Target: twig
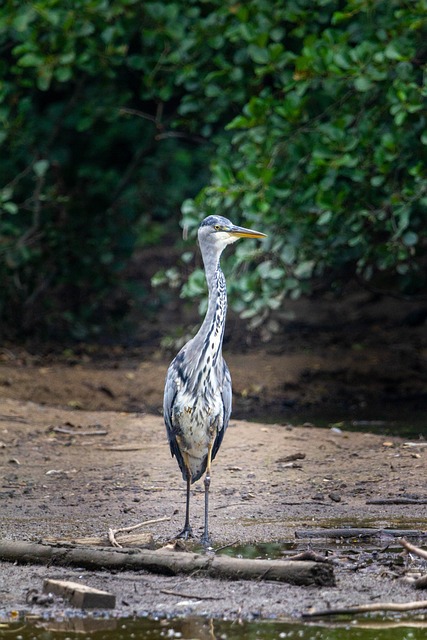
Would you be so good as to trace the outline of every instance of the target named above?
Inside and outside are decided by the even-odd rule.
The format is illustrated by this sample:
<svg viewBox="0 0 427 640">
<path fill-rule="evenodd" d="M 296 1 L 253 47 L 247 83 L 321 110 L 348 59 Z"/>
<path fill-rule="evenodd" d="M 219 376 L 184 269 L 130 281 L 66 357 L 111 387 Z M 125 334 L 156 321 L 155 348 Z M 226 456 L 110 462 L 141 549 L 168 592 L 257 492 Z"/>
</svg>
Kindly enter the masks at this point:
<svg viewBox="0 0 427 640">
<path fill-rule="evenodd" d="M 52 428 L 52 432 L 59 433 L 68 435 L 79 436 L 98 436 L 108 435 L 108 431 L 105 429 L 87 430 L 81 431 L 77 431 L 73 428 L 64 427 L 60 426 L 56 426 Z"/>
<path fill-rule="evenodd" d="M 177 132 L 171 131 L 165 131 L 160 133 L 155 136 L 155 140 L 159 141 L 160 140 L 170 138 L 182 138 L 191 141 L 199 143 L 206 143 L 207 139 L 201 136 L 195 135 L 196 134 L 190 135 L 185 132 L 175 131 Z"/>
<path fill-rule="evenodd" d="M 69 545 L 91 547 L 107 547 L 112 542 L 105 533 L 103 536 L 93 536 L 70 538 L 55 538 L 49 537 L 42 540 L 43 544 Z M 154 549 L 154 542 L 152 534 L 148 531 L 143 533 L 137 533 L 123 534 L 120 538 L 121 547 L 135 547 L 139 549 L 143 548 Z"/>
<path fill-rule="evenodd" d="M 422 505 L 423 504 L 427 504 L 427 499 L 402 498 L 397 497 L 395 498 L 371 499 L 366 501 L 366 504 L 384 505 L 405 504 L 413 504 L 417 505 L 418 504 Z"/>
<path fill-rule="evenodd" d="M 19 416 L 10 416 L 6 414 L 1 414 L 0 417 L 0 421 L 13 422 L 17 422 L 25 424 L 29 424 L 29 420 L 26 419 Z"/>
<path fill-rule="evenodd" d="M 219 547 L 214 550 L 215 552 L 216 553 L 225 549 L 228 548 L 232 547 L 239 542 L 238 538 L 237 540 Z"/>
<path fill-rule="evenodd" d="M 286 506 L 308 506 L 317 505 L 321 506 L 325 508 L 337 506 L 328 502 L 317 500 L 311 500 L 309 501 L 285 501 L 281 502 L 281 505 Z"/>
<path fill-rule="evenodd" d="M 113 529 L 109 528 L 108 533 L 108 539 L 111 545 L 112 546 L 116 548 L 122 548 L 122 545 L 118 543 L 115 537 L 115 533 Z"/>
<path fill-rule="evenodd" d="M 124 107 L 122 107 L 118 109 L 120 115 L 131 115 L 139 117 L 147 120 L 157 125 L 158 121 L 157 117 L 152 115 L 152 114 L 135 109 Z"/>
<path fill-rule="evenodd" d="M 178 597 L 194 599 L 199 600 L 216 600 L 220 598 L 213 596 L 188 594 L 171 590 L 163 589 L 161 589 L 160 592 L 161 593 Z"/>
<path fill-rule="evenodd" d="M 216 510 L 233 507 L 242 505 L 242 502 L 236 502 L 234 503 L 228 503 L 221 505 L 217 505 L 213 508 Z"/>
<path fill-rule="evenodd" d="M 305 550 L 303 552 L 289 556 L 285 556 L 286 560 L 295 561 L 301 560 L 305 561 L 324 562 L 330 562 L 330 560 L 324 556 L 311 550 Z"/>
<path fill-rule="evenodd" d="M 426 560 L 427 560 L 427 551 L 424 550 L 418 547 L 417 547 L 409 542 L 404 538 L 399 538 L 398 541 L 407 551 L 413 553 Z"/>
<path fill-rule="evenodd" d="M 406 442 L 402 444 L 402 448 L 422 448 L 427 447 L 427 442 L 419 441 L 417 442 Z"/>
<path fill-rule="evenodd" d="M 305 459 L 306 455 L 307 454 L 303 453 L 298 452 L 298 453 L 293 454 L 283 457 L 277 459 L 275 463 L 286 463 Z"/>
<path fill-rule="evenodd" d="M 128 527 L 116 529 L 109 528 L 108 533 L 108 538 L 112 546 L 118 548 L 122 548 L 122 545 L 117 541 L 115 536 L 119 533 L 128 533 L 140 527 L 170 520 L 170 517 L 165 516 L 160 518 L 148 520 Z"/>
<path fill-rule="evenodd" d="M 423 609 L 427 609 L 427 600 L 419 601 L 403 603 L 394 603 L 390 602 L 359 605 L 341 608 L 320 610 L 302 613 L 302 617 L 305 618 L 320 617 L 338 615 L 343 615 L 363 613 L 382 611 L 397 611 L 402 612 Z"/>
</svg>

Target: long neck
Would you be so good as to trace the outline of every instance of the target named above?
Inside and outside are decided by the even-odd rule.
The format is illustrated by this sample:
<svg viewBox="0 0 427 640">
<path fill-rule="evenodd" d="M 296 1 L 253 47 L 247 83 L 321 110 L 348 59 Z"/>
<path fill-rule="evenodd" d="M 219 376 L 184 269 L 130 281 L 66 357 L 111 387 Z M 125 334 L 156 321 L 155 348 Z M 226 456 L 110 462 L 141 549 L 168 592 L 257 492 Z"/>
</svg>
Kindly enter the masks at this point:
<svg viewBox="0 0 427 640">
<path fill-rule="evenodd" d="M 203 355 L 207 355 L 211 354 L 212 358 L 211 362 L 214 366 L 222 354 L 222 346 L 227 308 L 227 295 L 225 278 L 219 263 L 219 255 L 211 256 L 208 257 L 204 255 L 205 270 L 209 294 L 208 308 L 202 324 L 194 339 L 202 351 Z"/>
</svg>

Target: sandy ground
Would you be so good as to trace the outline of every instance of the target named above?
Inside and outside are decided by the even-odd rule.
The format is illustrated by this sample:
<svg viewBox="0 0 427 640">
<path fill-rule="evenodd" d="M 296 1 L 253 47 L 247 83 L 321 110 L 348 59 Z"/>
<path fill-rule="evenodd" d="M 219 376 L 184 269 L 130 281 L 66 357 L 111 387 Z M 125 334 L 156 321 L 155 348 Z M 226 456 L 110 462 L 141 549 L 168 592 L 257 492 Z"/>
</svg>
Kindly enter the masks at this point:
<svg viewBox="0 0 427 640">
<path fill-rule="evenodd" d="M 150 614 L 164 616 L 191 614 L 244 619 L 297 616 L 310 608 L 385 601 L 404 602 L 425 599 L 425 593 L 402 580 L 407 571 L 427 572 L 421 560 L 403 558 L 398 543 L 381 535 L 368 541 L 296 538 L 295 531 L 323 527 L 366 527 L 418 530 L 414 543 L 426 546 L 427 516 L 426 414 L 427 406 L 427 336 L 424 310 L 419 304 L 387 301 L 360 294 L 342 303 L 332 300 L 293 303 L 275 336 L 267 343 L 264 336 L 243 334 L 230 314 L 224 351 L 233 377 L 234 415 L 212 470 L 211 529 L 214 548 L 277 542 L 284 555 L 312 547 L 334 559 L 336 587 L 300 587 L 266 582 L 222 581 L 199 576 L 169 577 L 146 573 L 87 571 L 81 569 L 0 563 L 0 616 L 15 611 L 46 615 L 72 615 L 70 607 L 58 599 L 44 606 L 30 600 L 42 591 L 44 577 L 70 579 L 115 592 L 117 599 L 116 615 Z M 68 538 L 105 533 L 109 527 L 129 526 L 148 519 L 169 518 L 148 527 L 158 547 L 166 543 L 182 528 L 184 515 L 184 483 L 168 449 L 161 411 L 164 376 L 171 354 L 158 349 L 160 334 L 166 335 L 167 318 L 151 331 L 148 327 L 140 341 L 121 345 L 56 347 L 4 344 L 0 349 L 0 539 L 38 541 L 49 537 Z M 199 481 L 192 490 L 192 520 L 196 535 L 202 531 L 203 484 Z M 382 435 L 347 431 L 350 424 L 381 429 Z M 404 424 L 412 426 L 411 436 L 397 435 Z M 369 504 L 374 499 L 392 499 L 393 504 Z M 252 556 L 262 552 L 251 547 Z"/>
<path fill-rule="evenodd" d="M 184 511 L 184 487 L 175 462 L 170 456 L 161 417 L 148 414 L 64 409 L 8 399 L 0 402 L 1 539 L 38 541 L 50 537 L 63 538 L 105 533 L 109 527 L 121 527 L 164 516 L 170 519 L 148 527 L 158 546 L 167 542 L 182 528 Z M 281 541 L 284 549 L 305 550 L 311 541 L 294 537 L 296 530 L 323 527 L 370 527 L 427 530 L 426 504 L 367 504 L 372 498 L 427 498 L 426 448 L 419 439 L 410 448 L 402 438 L 321 429 L 312 426 L 268 425 L 232 420 L 212 472 L 211 531 L 214 547 Z M 201 577 L 169 577 L 133 572 L 115 573 L 68 568 L 1 564 L 0 587 L 3 613 L 13 610 L 39 612 L 43 607 L 25 602 L 30 590 L 41 592 L 44 577 L 76 580 L 117 594 L 117 613 L 128 615 L 145 613 L 167 615 L 195 614 L 217 617 L 295 616 L 312 607 L 381 601 L 410 601 L 425 597 L 400 578 L 407 568 L 422 569 L 417 560 L 404 566 L 397 543 L 392 542 L 393 552 L 385 551 L 392 539 L 378 538 L 363 546 L 353 541 L 353 548 L 329 540 L 313 541 L 314 547 L 335 557 L 337 587 L 319 588 L 238 581 L 228 582 Z M 203 506 L 203 484 L 198 482 L 191 497 L 194 532 L 201 533 Z M 65 611 L 62 601 L 47 605 L 51 614 Z M 383 560 L 372 561 L 374 549 L 384 552 Z"/>
</svg>

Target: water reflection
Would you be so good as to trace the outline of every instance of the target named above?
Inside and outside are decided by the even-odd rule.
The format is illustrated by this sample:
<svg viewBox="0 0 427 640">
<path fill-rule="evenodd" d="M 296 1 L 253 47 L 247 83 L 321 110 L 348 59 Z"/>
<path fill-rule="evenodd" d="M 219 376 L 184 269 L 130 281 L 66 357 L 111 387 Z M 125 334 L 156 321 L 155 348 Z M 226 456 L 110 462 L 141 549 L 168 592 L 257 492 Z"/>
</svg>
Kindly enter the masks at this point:
<svg viewBox="0 0 427 640">
<path fill-rule="evenodd" d="M 155 620 L 148 618 L 129 619 L 99 618 L 72 618 L 61 620 L 28 620 L 0 622 L 0 638 L 12 638 L 18 640 L 75 640 L 83 638 L 90 640 L 159 640 L 178 638 L 182 640 L 277 640 L 281 639 L 308 640 L 425 640 L 427 632 L 427 615 L 405 621 L 396 619 L 386 621 L 370 619 L 359 621 L 351 620 L 335 624 L 302 624 L 290 622 L 267 621 L 244 622 L 215 620 L 199 618 L 187 618 L 167 620 Z"/>
</svg>

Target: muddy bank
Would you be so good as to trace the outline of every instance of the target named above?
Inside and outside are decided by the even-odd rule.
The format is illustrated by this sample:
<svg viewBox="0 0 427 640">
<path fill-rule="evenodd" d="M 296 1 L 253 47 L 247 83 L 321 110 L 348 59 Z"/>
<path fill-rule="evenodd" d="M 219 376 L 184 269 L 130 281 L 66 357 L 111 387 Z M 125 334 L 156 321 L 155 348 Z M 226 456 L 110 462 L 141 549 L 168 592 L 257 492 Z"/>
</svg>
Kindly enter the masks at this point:
<svg viewBox="0 0 427 640">
<path fill-rule="evenodd" d="M 249 333 L 233 314 L 229 313 L 223 350 L 233 378 L 233 418 L 265 422 L 295 420 L 301 422 L 315 418 L 321 424 L 341 420 L 390 420 L 400 417 L 407 419 L 424 417 L 427 407 L 427 350 L 426 311 L 421 303 L 379 298 L 362 291 L 340 300 L 326 298 L 287 302 L 285 312 L 276 322 L 276 333 L 267 336 L 264 330 Z M 184 318 L 182 307 L 167 309 L 154 323 L 137 316 L 133 322 L 134 331 L 119 342 L 108 344 L 73 344 L 68 346 L 29 343 L 25 345 L 3 344 L 0 350 L 0 397 L 79 409 L 147 412 L 160 415 L 165 371 L 179 344 L 167 350 L 160 348 L 161 340 L 173 333 L 175 326 L 185 326 L 190 336 L 201 321 L 195 312 Z"/>
<path fill-rule="evenodd" d="M 421 441 L 409 447 L 403 439 L 303 426 L 266 425 L 232 420 L 212 472 L 211 531 L 215 546 L 283 541 L 283 552 L 313 547 L 336 558 L 336 587 L 317 588 L 242 581 L 231 582 L 196 576 L 160 576 L 147 573 L 90 571 L 53 567 L 1 564 L 2 609 L 39 612 L 47 608 L 26 601 L 29 590 L 41 591 L 44 577 L 76 580 L 117 594 L 116 614 L 199 615 L 236 618 L 296 616 L 312 606 L 320 607 L 385 600 L 402 601 L 421 599 L 423 595 L 401 579 L 406 568 L 398 548 L 380 558 L 393 539 L 379 538 L 366 545 L 342 545 L 342 541 L 297 539 L 294 531 L 314 527 L 363 526 L 427 530 L 426 504 L 371 504 L 374 498 L 427 498 L 426 449 Z M 13 400 L 3 400 L 0 405 L 1 538 L 36 541 L 48 537 L 72 537 L 105 533 L 109 527 L 128 526 L 144 520 L 167 516 L 169 520 L 148 527 L 158 546 L 168 542 L 182 526 L 184 513 L 184 488 L 175 461 L 171 459 L 160 415 L 64 409 Z M 196 535 L 201 533 L 203 514 L 203 484 L 197 483 L 192 494 L 192 519 Z M 51 614 L 65 611 L 62 601 L 54 601 L 47 609 Z"/>
<path fill-rule="evenodd" d="M 296 538 L 295 530 L 323 527 L 367 527 L 427 530 L 425 498 L 427 483 L 425 439 L 427 435 L 427 334 L 420 304 L 380 299 L 361 293 L 340 301 L 325 299 L 290 303 L 273 336 L 246 333 L 230 313 L 224 350 L 233 378 L 235 411 L 212 471 L 211 528 L 215 548 L 239 545 L 242 552 L 255 543 L 279 543 L 279 553 L 290 553 L 311 547 L 334 558 L 337 587 L 320 588 L 209 579 L 201 576 L 169 577 L 140 572 L 108 572 L 0 563 L 1 616 L 16 610 L 60 616 L 74 612 L 58 599 L 44 607 L 36 602 L 45 577 L 76 580 L 117 594 L 116 615 L 205 615 L 216 618 L 245 619 L 298 616 L 307 609 L 382 601 L 409 601 L 426 597 L 401 579 L 408 569 L 420 570 L 418 561 L 404 559 L 394 539 L 380 536 L 365 543 Z M 183 527 L 185 490 L 175 461 L 170 458 L 161 411 L 164 376 L 172 354 L 159 349 L 160 340 L 180 316 L 178 308 L 171 308 L 154 326 L 144 323 L 129 339 L 112 344 L 54 346 L 3 344 L 0 352 L 0 538 L 36 541 L 49 537 L 72 537 L 103 534 L 111 527 L 122 527 L 153 518 L 169 518 L 149 528 L 158 547 L 166 543 Z M 200 534 L 203 514 L 203 484 L 197 482 L 192 493 L 192 516 L 195 533 Z M 351 422 L 356 429 L 377 429 L 382 435 L 346 431 Z M 405 424 L 411 425 L 411 446 L 401 430 Z M 189 328 L 198 324 L 195 314 L 187 322 Z M 425 545 L 425 536 L 414 542 Z M 262 553 L 252 546 L 248 553 Z M 383 498 L 387 504 L 373 503 Z"/>
</svg>

